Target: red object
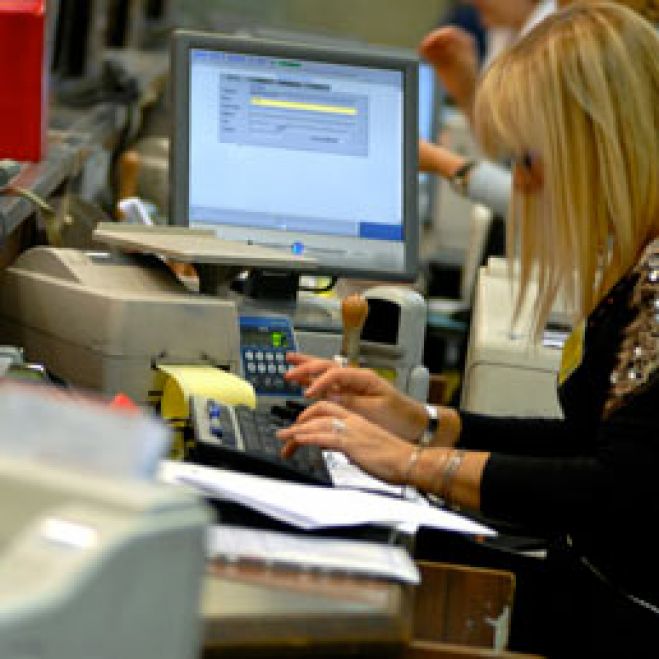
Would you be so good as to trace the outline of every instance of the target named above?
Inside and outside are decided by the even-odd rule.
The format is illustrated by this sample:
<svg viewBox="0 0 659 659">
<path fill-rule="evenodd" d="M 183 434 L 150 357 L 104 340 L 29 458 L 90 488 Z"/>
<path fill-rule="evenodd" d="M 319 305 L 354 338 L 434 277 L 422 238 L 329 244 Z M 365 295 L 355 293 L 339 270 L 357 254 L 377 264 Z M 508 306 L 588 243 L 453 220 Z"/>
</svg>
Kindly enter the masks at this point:
<svg viewBox="0 0 659 659">
<path fill-rule="evenodd" d="M 126 395 L 122 393 L 117 393 L 114 397 L 110 403 L 110 407 L 117 408 L 129 411 L 139 411 L 139 405 L 135 404 L 133 400 Z"/>
<path fill-rule="evenodd" d="M 48 72 L 47 68 L 46 23 L 45 0 L 0 0 L 0 158 L 35 161 L 41 160 L 46 152 L 48 95 L 47 90 Z"/>
</svg>

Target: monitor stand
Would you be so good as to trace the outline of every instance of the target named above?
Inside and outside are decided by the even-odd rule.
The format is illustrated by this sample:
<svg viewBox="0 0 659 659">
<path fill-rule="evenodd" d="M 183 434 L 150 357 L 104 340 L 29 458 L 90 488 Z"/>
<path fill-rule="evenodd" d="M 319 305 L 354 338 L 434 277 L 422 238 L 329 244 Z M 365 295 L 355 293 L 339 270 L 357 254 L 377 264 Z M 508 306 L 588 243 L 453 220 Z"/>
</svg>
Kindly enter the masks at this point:
<svg viewBox="0 0 659 659">
<path fill-rule="evenodd" d="M 239 296 L 235 301 L 242 310 L 257 310 L 288 315 L 296 327 L 312 328 L 317 331 L 341 331 L 340 304 L 336 299 L 299 292 L 299 275 L 295 270 L 309 272 L 315 268 L 316 260 L 309 257 L 289 254 L 278 250 L 219 239 L 214 231 L 175 226 L 148 226 L 124 223 L 99 223 L 92 234 L 96 242 L 124 250 L 151 253 L 194 265 L 199 277 L 199 293 L 223 297 L 231 296 L 229 285 L 239 274 L 248 268 L 252 274 L 248 294 Z"/>
</svg>

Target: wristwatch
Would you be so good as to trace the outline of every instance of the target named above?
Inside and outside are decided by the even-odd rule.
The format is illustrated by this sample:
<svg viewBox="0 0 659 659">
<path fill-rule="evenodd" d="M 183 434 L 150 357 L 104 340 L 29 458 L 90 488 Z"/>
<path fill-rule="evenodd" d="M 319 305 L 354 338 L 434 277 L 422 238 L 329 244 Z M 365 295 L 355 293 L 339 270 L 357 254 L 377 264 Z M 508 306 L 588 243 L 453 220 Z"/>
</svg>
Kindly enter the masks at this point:
<svg viewBox="0 0 659 659">
<path fill-rule="evenodd" d="M 449 181 L 452 188 L 455 192 L 462 196 L 466 195 L 468 189 L 469 177 L 471 171 L 477 163 L 473 160 L 468 160 L 456 170 L 450 178 Z"/>
<path fill-rule="evenodd" d="M 430 445 L 434 436 L 439 429 L 440 421 L 437 408 L 434 405 L 426 404 L 425 407 L 428 418 L 428 422 L 426 428 L 419 441 L 419 445 L 426 447 Z"/>
</svg>

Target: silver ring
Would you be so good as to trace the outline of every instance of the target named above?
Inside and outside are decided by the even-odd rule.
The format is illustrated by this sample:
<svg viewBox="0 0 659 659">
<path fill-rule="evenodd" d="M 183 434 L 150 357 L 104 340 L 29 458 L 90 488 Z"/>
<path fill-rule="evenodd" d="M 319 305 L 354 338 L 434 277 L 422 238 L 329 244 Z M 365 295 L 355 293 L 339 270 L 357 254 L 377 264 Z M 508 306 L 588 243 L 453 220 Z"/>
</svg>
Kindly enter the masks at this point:
<svg viewBox="0 0 659 659">
<path fill-rule="evenodd" d="M 344 421 L 335 417 L 331 419 L 332 430 L 336 435 L 345 433 L 347 427 Z"/>
<path fill-rule="evenodd" d="M 332 360 L 340 367 L 347 367 L 349 362 L 348 361 L 347 357 L 337 354 L 332 357 Z"/>
</svg>

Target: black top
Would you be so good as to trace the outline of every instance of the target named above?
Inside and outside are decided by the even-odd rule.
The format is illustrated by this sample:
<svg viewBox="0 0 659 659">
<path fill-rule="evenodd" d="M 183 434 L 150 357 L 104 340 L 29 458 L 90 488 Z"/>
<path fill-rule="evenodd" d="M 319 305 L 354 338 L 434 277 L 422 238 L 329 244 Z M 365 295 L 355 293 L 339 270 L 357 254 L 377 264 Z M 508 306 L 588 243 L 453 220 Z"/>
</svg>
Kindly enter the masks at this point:
<svg viewBox="0 0 659 659">
<path fill-rule="evenodd" d="M 659 239 L 646 251 L 638 266 L 612 289 L 587 320 L 583 337 L 582 359 L 559 387 L 559 397 L 564 416 L 563 420 L 498 418 L 462 413 L 463 429 L 460 441 L 461 447 L 492 452 L 482 478 L 481 505 L 484 515 L 516 524 L 549 538 L 569 538 L 577 556 L 584 556 L 619 587 L 659 605 L 659 572 L 656 568 L 655 525 L 659 512 Z"/>
</svg>

